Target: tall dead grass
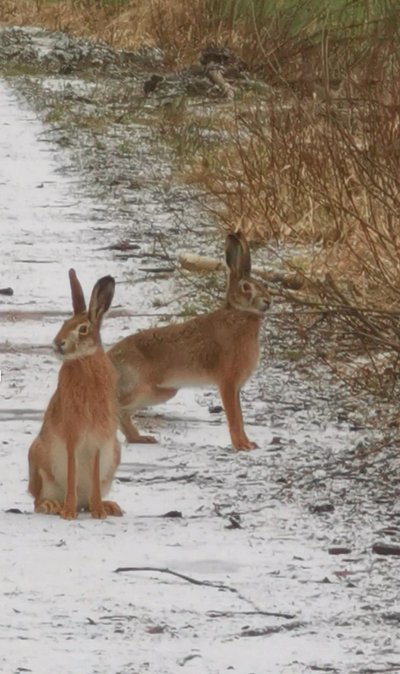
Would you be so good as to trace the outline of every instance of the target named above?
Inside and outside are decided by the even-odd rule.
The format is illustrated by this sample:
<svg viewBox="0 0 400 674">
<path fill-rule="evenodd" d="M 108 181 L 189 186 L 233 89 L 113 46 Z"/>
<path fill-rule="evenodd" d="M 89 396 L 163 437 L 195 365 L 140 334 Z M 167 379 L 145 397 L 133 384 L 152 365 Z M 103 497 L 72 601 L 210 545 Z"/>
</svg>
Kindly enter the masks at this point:
<svg viewBox="0 0 400 674">
<path fill-rule="evenodd" d="M 230 47 L 246 62 L 251 70 L 261 73 L 276 81 L 295 79 L 319 67 L 321 48 L 328 36 L 335 41 L 365 33 L 366 28 L 384 17 L 389 19 L 397 9 L 397 0 L 279 0 L 154 0 L 16 0 L 3 0 L 0 4 L 0 22 L 15 25 L 41 25 L 47 28 L 66 31 L 77 35 L 105 41 L 115 48 L 135 49 L 144 45 L 155 45 L 163 49 L 169 64 L 179 66 L 192 60 L 202 47 L 210 42 Z M 329 52 L 334 56 L 332 45 Z"/>
<path fill-rule="evenodd" d="M 115 48 L 135 48 L 144 44 L 151 43 L 151 36 L 147 29 L 151 23 L 151 9 L 148 3 L 138 0 L 130 0 L 129 3 L 119 0 L 112 2 L 102 2 L 98 0 L 18 0 L 3 0 L 0 6 L 0 20 L 3 24 L 19 26 L 30 25 L 38 25 L 51 30 L 65 31 L 77 36 L 104 41 Z"/>
</svg>

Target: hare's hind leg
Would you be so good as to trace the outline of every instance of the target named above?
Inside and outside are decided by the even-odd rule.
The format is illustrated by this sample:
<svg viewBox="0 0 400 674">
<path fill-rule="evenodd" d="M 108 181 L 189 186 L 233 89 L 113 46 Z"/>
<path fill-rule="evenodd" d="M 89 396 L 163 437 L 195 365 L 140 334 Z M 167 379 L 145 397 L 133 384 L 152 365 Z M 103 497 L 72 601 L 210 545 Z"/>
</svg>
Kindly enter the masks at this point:
<svg viewBox="0 0 400 674">
<path fill-rule="evenodd" d="M 235 449 L 240 450 L 250 450 L 257 447 L 256 443 L 249 440 L 245 432 L 240 402 L 240 392 L 233 383 L 223 382 L 219 386 L 220 394 L 227 418 L 232 442 Z"/>
<path fill-rule="evenodd" d="M 62 494 L 60 488 L 52 477 L 43 469 L 38 469 L 39 480 L 41 481 L 41 488 L 36 497 L 35 495 L 34 506 L 35 512 L 46 514 L 60 514 L 62 509 Z"/>
<path fill-rule="evenodd" d="M 42 479 L 39 467 L 37 462 L 39 457 L 37 456 L 40 452 L 39 448 L 39 444 L 40 440 L 36 439 L 31 446 L 28 454 L 29 474 L 29 479 L 28 490 L 30 494 L 34 497 L 35 501 L 40 495 L 42 488 Z"/>
<path fill-rule="evenodd" d="M 44 499 L 37 502 L 35 501 L 35 512 L 45 514 L 60 514 L 62 509 L 62 505 L 59 501 L 55 500 L 48 499 Z"/>
<path fill-rule="evenodd" d="M 38 437 L 32 445 L 29 451 L 28 459 L 29 463 L 29 483 L 28 490 L 34 498 L 34 508 L 35 512 L 47 514 L 59 514 L 62 507 L 62 491 L 50 473 L 40 465 L 43 461 L 46 455 L 41 441 Z"/>
<path fill-rule="evenodd" d="M 120 401 L 121 410 L 120 413 L 120 427 L 126 438 L 129 443 L 155 443 L 158 441 L 153 436 L 141 435 L 132 421 L 132 414 L 138 409 L 163 403 L 167 401 L 177 394 L 177 389 L 171 388 L 163 388 L 147 384 L 137 388 L 132 392 L 123 396 Z"/>
<path fill-rule="evenodd" d="M 120 411 L 120 419 L 119 421 L 121 430 L 125 436 L 128 443 L 155 443 L 158 441 L 153 436 L 143 435 L 140 434 L 137 426 L 133 423 L 130 410 L 125 408 Z"/>
<path fill-rule="evenodd" d="M 51 475 L 49 475 L 45 469 L 37 468 L 37 476 L 32 479 L 40 481 L 40 488 L 34 499 L 34 506 L 35 512 L 45 514 L 60 514 L 62 509 L 62 490 Z M 31 480 L 30 483 L 29 488 L 32 494 L 31 487 Z"/>
</svg>

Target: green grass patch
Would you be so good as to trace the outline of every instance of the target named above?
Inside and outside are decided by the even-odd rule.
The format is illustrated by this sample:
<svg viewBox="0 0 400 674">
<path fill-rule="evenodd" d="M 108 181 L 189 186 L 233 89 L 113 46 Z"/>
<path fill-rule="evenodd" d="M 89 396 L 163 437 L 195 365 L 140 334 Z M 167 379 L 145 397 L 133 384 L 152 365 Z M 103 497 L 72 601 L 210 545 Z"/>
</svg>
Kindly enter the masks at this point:
<svg viewBox="0 0 400 674">
<path fill-rule="evenodd" d="M 5 62 L 0 64 L 0 73 L 3 77 L 7 77 L 14 78 L 12 77 L 36 76 L 40 75 L 44 71 L 38 67 L 40 66 L 25 63 Z"/>
</svg>

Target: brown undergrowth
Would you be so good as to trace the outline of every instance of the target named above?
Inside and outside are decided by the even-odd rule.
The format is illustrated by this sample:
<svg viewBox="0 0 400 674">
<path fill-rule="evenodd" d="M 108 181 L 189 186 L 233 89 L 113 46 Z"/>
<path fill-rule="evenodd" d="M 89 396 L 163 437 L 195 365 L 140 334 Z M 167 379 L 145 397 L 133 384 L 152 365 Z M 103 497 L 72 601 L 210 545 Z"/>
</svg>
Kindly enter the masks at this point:
<svg viewBox="0 0 400 674">
<path fill-rule="evenodd" d="M 359 43 L 357 51 L 363 50 L 365 39 L 377 22 L 385 21 L 391 25 L 393 16 L 397 11 L 397 0 L 77 0 L 2 0 L 0 7 L 0 22 L 7 25 L 37 25 L 103 41 L 115 48 L 136 49 L 144 45 L 153 45 L 162 49 L 167 64 L 178 66 L 191 62 L 203 47 L 210 42 L 232 48 L 246 63 L 251 71 L 260 73 L 275 82 L 303 80 L 309 76 L 321 78 L 321 52 L 330 60 L 330 76 L 336 80 L 343 66 L 341 45 L 354 37 Z"/>
<path fill-rule="evenodd" d="M 272 91 L 247 105 L 237 100 L 233 122 L 224 127 L 230 141 L 212 151 L 206 152 L 187 176 L 214 197 L 213 210 L 226 228 L 241 226 L 255 241 L 286 245 L 283 261 L 289 268 L 303 275 L 308 292 L 294 298 L 295 302 L 316 310 L 318 314 L 298 314 L 298 334 L 352 384 L 389 397 L 397 394 L 400 366 L 400 96 L 396 85 L 400 72 L 400 55 L 397 45 L 400 22 L 376 26 L 363 53 L 353 60 L 352 43 L 345 45 L 341 54 L 342 74 L 332 79 L 326 62 L 321 64 L 320 76 L 308 79 L 306 89 L 284 81 Z"/>
</svg>

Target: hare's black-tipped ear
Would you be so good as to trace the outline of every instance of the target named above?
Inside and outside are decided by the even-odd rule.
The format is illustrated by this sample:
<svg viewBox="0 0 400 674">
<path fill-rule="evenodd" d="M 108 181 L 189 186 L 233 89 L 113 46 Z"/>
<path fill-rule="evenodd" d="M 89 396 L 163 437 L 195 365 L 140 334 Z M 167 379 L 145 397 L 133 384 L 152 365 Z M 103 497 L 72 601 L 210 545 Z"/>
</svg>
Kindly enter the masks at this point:
<svg viewBox="0 0 400 674">
<path fill-rule="evenodd" d="M 108 310 L 111 304 L 114 295 L 115 285 L 115 279 L 111 276 L 106 276 L 99 279 L 94 286 L 90 300 L 88 313 L 90 322 L 93 324 L 99 324 L 103 316 Z"/>
<path fill-rule="evenodd" d="M 228 234 L 226 238 L 225 247 L 225 255 L 226 263 L 231 272 L 239 274 L 241 264 L 242 250 L 239 239 L 236 234 Z"/>
<path fill-rule="evenodd" d="M 241 262 L 242 268 L 242 274 L 248 276 L 250 275 L 251 271 L 251 257 L 249 245 L 245 236 L 242 232 L 236 232 L 236 236 L 239 240 L 242 251 L 242 258 Z"/>
<path fill-rule="evenodd" d="M 72 301 L 73 308 L 74 314 L 78 314 L 82 313 L 86 311 L 86 304 L 83 292 L 82 287 L 77 277 L 75 270 L 71 268 L 69 271 L 69 277 L 71 289 Z"/>
<path fill-rule="evenodd" d="M 231 272 L 235 273 L 239 278 L 250 275 L 251 269 L 251 263 L 250 250 L 246 238 L 240 231 L 236 233 L 227 235 L 225 248 L 226 262 Z"/>
</svg>

